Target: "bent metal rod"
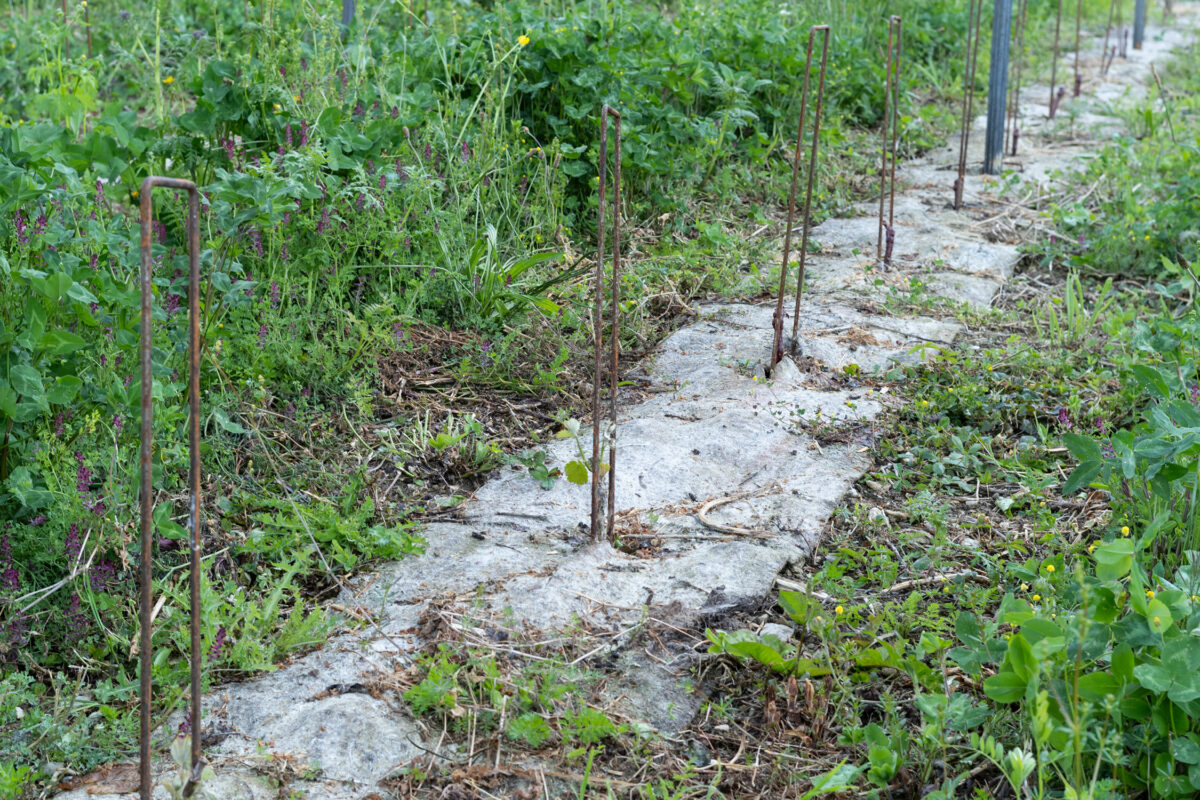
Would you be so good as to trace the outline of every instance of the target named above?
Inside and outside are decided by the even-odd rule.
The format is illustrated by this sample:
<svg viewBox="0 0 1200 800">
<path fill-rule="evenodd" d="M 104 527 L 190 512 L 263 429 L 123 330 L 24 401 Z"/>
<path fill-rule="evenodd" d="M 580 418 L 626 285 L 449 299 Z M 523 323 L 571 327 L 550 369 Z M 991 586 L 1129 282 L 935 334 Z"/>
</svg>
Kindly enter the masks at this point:
<svg viewBox="0 0 1200 800">
<path fill-rule="evenodd" d="M 188 192 L 187 232 L 189 259 L 189 397 L 190 490 L 189 524 L 191 535 L 190 595 L 190 681 L 191 773 L 183 791 L 185 797 L 192 796 L 202 770 L 200 670 L 201 643 L 200 622 L 200 586 L 202 543 L 200 520 L 200 464 L 199 321 L 199 195 L 196 185 L 188 180 L 151 176 L 142 181 L 140 193 L 141 258 L 141 440 L 140 459 L 141 475 L 140 498 L 141 523 L 140 604 L 140 798 L 152 800 L 151 767 L 152 636 L 153 482 L 152 448 L 153 432 L 153 316 L 152 191 L 158 187 Z"/>
</svg>

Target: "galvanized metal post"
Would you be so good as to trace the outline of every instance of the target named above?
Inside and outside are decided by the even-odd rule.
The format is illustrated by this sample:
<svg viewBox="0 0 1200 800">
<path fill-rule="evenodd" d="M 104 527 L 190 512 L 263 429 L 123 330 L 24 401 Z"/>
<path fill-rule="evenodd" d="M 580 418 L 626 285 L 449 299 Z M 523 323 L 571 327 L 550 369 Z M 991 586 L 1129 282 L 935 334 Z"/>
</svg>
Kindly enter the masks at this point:
<svg viewBox="0 0 1200 800">
<path fill-rule="evenodd" d="M 191 496 L 189 512 L 192 555 L 190 567 L 190 722 L 192 771 L 183 789 L 184 797 L 190 797 L 196 788 L 202 769 L 200 667 L 201 652 L 200 611 L 200 593 L 202 542 L 200 519 L 201 494 L 199 358 L 200 354 L 199 319 L 199 194 L 195 184 L 187 180 L 151 176 L 142 182 L 140 193 L 141 257 L 141 439 L 140 460 L 141 562 L 139 566 L 140 617 L 140 795 L 143 800 L 152 800 L 151 768 L 152 631 L 153 489 L 152 445 L 153 435 L 153 314 L 152 193 L 155 186 L 188 191 L 187 233 L 189 252 L 189 397 L 190 480 Z"/>
<path fill-rule="evenodd" d="M 355 0 L 342 0 L 342 12 L 341 23 L 343 27 L 348 28 L 353 21 L 356 11 L 356 4 Z"/>
<path fill-rule="evenodd" d="M 1135 0 L 1135 8 L 1133 38 L 1133 48 L 1140 51 L 1143 47 L 1147 12 L 1147 4 L 1146 0 Z"/>
<path fill-rule="evenodd" d="M 1010 33 L 1012 22 L 1012 0 L 995 0 L 994 8 L 992 40 L 984 166 L 984 174 L 997 174 L 1003 158 L 1008 76 L 1009 71 Z"/>
</svg>

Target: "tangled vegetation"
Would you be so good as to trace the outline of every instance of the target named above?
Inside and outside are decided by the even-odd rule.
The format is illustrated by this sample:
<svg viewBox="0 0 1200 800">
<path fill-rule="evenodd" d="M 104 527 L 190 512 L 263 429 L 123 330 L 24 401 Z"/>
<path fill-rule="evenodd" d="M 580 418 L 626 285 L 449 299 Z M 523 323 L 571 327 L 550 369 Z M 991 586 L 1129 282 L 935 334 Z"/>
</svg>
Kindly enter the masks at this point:
<svg viewBox="0 0 1200 800">
<path fill-rule="evenodd" d="M 871 193 L 883 88 L 879 33 L 885 12 L 905 15 L 907 65 L 901 153 L 914 155 L 945 140 L 960 91 L 967 0 L 770 3 L 759 0 L 666 5 L 550 2 L 379 4 L 343 30 L 336 5 L 131 0 L 124 9 L 10 3 L 0 35 L 0 589 L 0 798 L 35 793 L 65 764 L 79 773 L 129 753 L 136 739 L 137 440 L 140 397 L 137 188 L 151 173 L 187 177 L 201 186 L 201 326 L 206 484 L 205 683 L 253 674 L 321 641 L 337 622 L 319 601 L 338 589 L 338 575 L 422 550 L 420 521 L 454 504 L 491 469 L 516 461 L 549 482 L 556 476 L 529 446 L 558 429 L 580 397 L 590 337 L 586 254 L 593 248 L 600 105 L 622 109 L 630 266 L 622 281 L 626 351 L 643 352 L 695 297 L 755 297 L 772 284 L 772 250 L 749 230 L 774 220 L 785 193 L 809 25 L 834 25 L 817 215 L 828 215 Z M 1170 123 L 1150 108 L 1077 179 L 1108 184 L 1084 200 L 1049 212 L 1061 238 L 1030 246 L 1031 260 L 1116 278 L 1121 304 L 1073 278 L 1060 304 L 1009 309 L 1004 325 L 1025 324 L 1025 340 L 984 342 L 989 359 L 948 351 L 906 377 L 916 398 L 873 481 L 934 533 L 906 541 L 907 570 L 943 569 L 947 558 L 989 581 L 965 580 L 956 613 L 913 599 L 868 609 L 850 601 L 863 585 L 892 580 L 900 566 L 852 538 L 869 525 L 863 508 L 845 510 L 846 539 L 811 584 L 841 601 L 834 612 L 788 596 L 780 607 L 805 630 L 798 644 L 756 642 L 754 657 L 770 665 L 719 705 L 796 695 L 789 678 L 828 675 L 841 711 L 863 710 L 863 669 L 909 676 L 901 697 L 876 699 L 836 752 L 827 788 L 936 785 L 953 797 L 964 753 L 984 755 L 1017 786 L 1035 771 L 1043 789 L 1189 796 L 1188 764 L 1200 764 L 1193 649 L 1196 452 L 1194 320 L 1177 305 L 1191 296 L 1196 249 L 1197 123 L 1190 101 L 1178 100 Z M 183 200 L 164 192 L 154 198 L 155 592 L 185 603 L 187 260 Z M 586 705 L 587 674 L 524 679 L 504 735 L 532 751 L 554 738 L 582 750 L 642 736 Z M 1036 526 L 1038 536 L 989 554 L 949 545 L 948 532 L 972 526 L 943 497 L 999 484 L 996 515 Z M 417 714 L 450 714 L 466 668 L 488 675 L 460 693 L 501 691 L 475 653 L 432 655 L 403 695 Z M 184 687 L 188 645 L 180 631 L 162 624 L 155 633 L 155 686 Z M 1087 536 L 1071 542 L 1059 535 L 1064 495 L 1091 485 L 1107 499 L 1085 503 Z M 512 421 L 490 411 L 496 396 L 536 399 L 536 416 Z M 713 652 L 747 655 L 749 636 L 712 632 Z M 1053 3 L 1031 0 L 1033 29 L 1044 35 Z M 943 677 L 952 662 L 976 692 L 953 692 Z M 1195 59 L 1166 74 L 1195 90 Z M 1063 488 L 1062 445 L 1082 464 Z M 179 687 L 159 696 L 164 716 L 182 700 Z M 1061 345 L 1063 358 L 1048 358 L 1027 340 Z M 887 629 L 903 634 L 863 660 Z M 1052 377 L 1035 387 L 1019 378 L 1034 369 Z M 837 764 L 870 762 L 862 776 Z"/>
</svg>

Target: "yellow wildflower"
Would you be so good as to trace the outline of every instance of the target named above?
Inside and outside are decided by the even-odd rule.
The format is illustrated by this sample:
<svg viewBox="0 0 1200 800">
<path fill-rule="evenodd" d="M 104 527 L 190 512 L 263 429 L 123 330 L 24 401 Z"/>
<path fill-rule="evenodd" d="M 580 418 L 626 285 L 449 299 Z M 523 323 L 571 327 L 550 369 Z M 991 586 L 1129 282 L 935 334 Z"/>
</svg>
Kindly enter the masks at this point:
<svg viewBox="0 0 1200 800">
<path fill-rule="evenodd" d="M 522 47 L 527 46 L 531 41 L 529 36 L 525 35 L 521 35 L 518 39 L 518 45 Z"/>
<path fill-rule="evenodd" d="M 1130 534 L 1130 528 L 1127 526 L 1122 526 L 1121 531 L 1122 535 L 1127 536 L 1131 535 Z"/>
<path fill-rule="evenodd" d="M 1047 572 L 1051 573 L 1055 572 L 1055 566 L 1052 564 L 1048 564 L 1046 567 Z"/>
<path fill-rule="evenodd" d="M 172 76 L 167 76 L 167 77 L 163 79 L 163 83 L 167 85 L 171 85 L 174 81 L 174 77 Z"/>
<path fill-rule="evenodd" d="M 839 615 L 843 614 L 844 610 L 843 606 L 839 605 L 835 608 L 835 613 Z"/>
</svg>

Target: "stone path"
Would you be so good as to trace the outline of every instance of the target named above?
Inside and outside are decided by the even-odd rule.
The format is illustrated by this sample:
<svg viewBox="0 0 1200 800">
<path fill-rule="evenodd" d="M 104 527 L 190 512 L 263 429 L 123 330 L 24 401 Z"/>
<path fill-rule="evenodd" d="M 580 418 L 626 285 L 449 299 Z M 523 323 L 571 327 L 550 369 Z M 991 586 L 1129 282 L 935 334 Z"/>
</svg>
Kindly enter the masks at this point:
<svg viewBox="0 0 1200 800">
<path fill-rule="evenodd" d="M 892 399 L 861 386 L 843 368 L 857 364 L 863 374 L 914 358 L 917 345 L 950 345 L 962 328 L 951 320 L 891 315 L 882 310 L 891 287 L 906 288 L 911 277 L 921 277 L 933 295 L 987 306 L 1020 261 L 1015 245 L 984 241 L 978 222 L 993 213 L 993 183 L 979 176 L 984 119 L 975 123 L 966 211 L 949 210 L 958 141 L 898 170 L 905 189 L 897 198 L 896 265 L 888 272 L 871 269 L 876 238 L 875 203 L 863 204 L 860 217 L 826 221 L 811 234 L 822 250 L 809 260 L 811 292 L 803 305 L 801 363 L 783 362 L 769 382 L 754 371 L 769 355 L 772 306 L 721 303 L 702 307 L 699 319 L 668 338 L 636 371 L 660 391 L 629 398 L 620 411 L 617 490 L 620 512 L 662 534 L 662 550 L 653 558 L 639 558 L 587 540 L 589 490 L 560 480 L 547 492 L 522 471 L 498 474 L 465 505 L 465 521 L 428 526 L 426 554 L 386 566 L 372 580 L 344 593 L 339 603 L 366 608 L 379 623 L 334 636 L 325 647 L 254 681 L 219 688 L 207 697 L 206 727 L 229 734 L 209 750 L 218 775 L 211 792 L 218 798 L 275 798 L 260 769 L 267 753 L 320 767 L 319 778 L 294 782 L 311 800 L 357 800 L 371 795 L 377 782 L 405 762 L 439 746 L 436 737 L 401 710 L 403 705 L 356 691 L 330 692 L 330 687 L 363 685 L 376 670 L 391 672 L 423 644 L 417 624 L 430 603 L 467 599 L 540 629 L 564 629 L 578 619 L 618 631 L 637 620 L 647 602 L 670 612 L 672 624 L 684 627 L 723 609 L 767 596 L 782 570 L 801 563 L 816 547 L 821 530 L 870 462 L 876 434 L 865 424 L 843 444 L 820 445 L 794 427 L 801 415 L 864 424 L 878 417 Z M 1191 41 L 1185 16 L 1173 31 L 1148 30 L 1145 50 L 1115 63 L 1106 80 L 1098 78 L 1099 40 L 1087 55 L 1085 97 L 1067 101 L 1054 124 L 1045 120 L 1048 86 L 1023 89 L 1023 155 L 1009 160 L 1024 186 L 1042 185 L 1116 125 L 1111 109 L 1144 95 L 1151 60 L 1163 63 L 1172 49 Z M 619 659 L 608 690 L 625 714 L 669 733 L 684 728 L 701 701 L 687 692 L 684 671 L 626 654 Z M 768 533 L 758 538 L 725 535 L 699 524 L 693 512 L 710 499 L 743 492 L 752 493 L 711 513 L 713 520 Z M 574 442 L 559 441 L 549 447 L 548 463 L 560 465 L 574 457 Z"/>
</svg>

